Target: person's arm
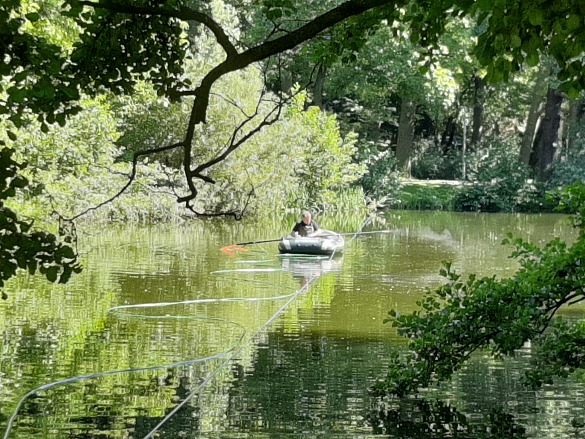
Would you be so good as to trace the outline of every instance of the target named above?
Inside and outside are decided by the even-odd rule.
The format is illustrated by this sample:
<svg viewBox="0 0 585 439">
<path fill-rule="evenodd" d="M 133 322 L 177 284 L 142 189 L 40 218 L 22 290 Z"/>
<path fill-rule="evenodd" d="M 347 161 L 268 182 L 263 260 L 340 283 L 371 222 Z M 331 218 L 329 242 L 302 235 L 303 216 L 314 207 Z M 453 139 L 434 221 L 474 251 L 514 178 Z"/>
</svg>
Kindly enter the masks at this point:
<svg viewBox="0 0 585 439">
<path fill-rule="evenodd" d="M 315 231 L 308 236 L 314 237 L 319 236 L 323 233 L 323 231 L 316 222 L 317 221 L 313 221 L 313 228 Z"/>
<path fill-rule="evenodd" d="M 295 225 L 292 230 L 291 235 L 294 237 L 299 235 L 299 231 L 300 223 L 295 223 Z"/>
</svg>

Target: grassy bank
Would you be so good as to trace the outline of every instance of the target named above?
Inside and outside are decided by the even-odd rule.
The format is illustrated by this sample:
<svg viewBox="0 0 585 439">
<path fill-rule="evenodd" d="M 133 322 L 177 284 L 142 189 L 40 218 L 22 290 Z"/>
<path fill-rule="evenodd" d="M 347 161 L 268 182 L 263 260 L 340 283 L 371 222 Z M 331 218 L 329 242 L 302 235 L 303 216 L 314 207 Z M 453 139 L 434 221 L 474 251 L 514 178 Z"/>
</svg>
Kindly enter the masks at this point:
<svg viewBox="0 0 585 439">
<path fill-rule="evenodd" d="M 455 210 L 455 200 L 461 189 L 462 183 L 458 181 L 438 180 L 403 180 L 400 184 L 400 188 L 396 198 L 389 203 L 388 207 L 399 209 L 414 210 L 445 210 L 450 211 Z"/>
<path fill-rule="evenodd" d="M 405 179 L 400 182 L 399 189 L 393 199 L 387 202 L 386 207 L 395 209 L 418 210 L 472 211 L 479 212 L 550 212 L 554 211 L 556 204 L 550 200 L 543 187 L 531 181 L 527 181 L 521 185 L 510 185 L 505 181 L 473 182 L 465 182 L 454 180 L 421 180 Z"/>
</svg>

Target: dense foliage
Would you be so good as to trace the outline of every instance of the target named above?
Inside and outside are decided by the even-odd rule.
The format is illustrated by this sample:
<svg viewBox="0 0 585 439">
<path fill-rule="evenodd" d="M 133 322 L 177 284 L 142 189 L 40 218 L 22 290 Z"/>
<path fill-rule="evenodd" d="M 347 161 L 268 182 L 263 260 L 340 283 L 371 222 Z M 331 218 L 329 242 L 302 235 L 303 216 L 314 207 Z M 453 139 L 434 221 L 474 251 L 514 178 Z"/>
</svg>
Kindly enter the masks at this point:
<svg viewBox="0 0 585 439">
<path fill-rule="evenodd" d="M 584 276 L 585 232 L 583 220 L 585 212 L 585 185 L 578 183 L 558 194 L 561 206 L 575 213 L 575 224 L 579 230 L 577 239 L 571 244 L 556 239 L 541 247 L 511 236 L 504 242 L 514 245 L 515 249 L 511 256 L 518 261 L 520 268 L 513 277 L 501 279 L 494 277 L 477 278 L 471 274 L 466 280 L 453 271 L 447 262 L 442 274 L 448 281 L 436 290 L 429 291 L 419 303 L 421 309 L 409 315 L 401 315 L 395 310 L 390 311 L 388 319 L 408 341 L 407 353 L 393 357 L 387 377 L 376 386 L 380 393 L 402 396 L 451 377 L 471 355 L 481 349 L 488 349 L 494 356 L 512 355 L 529 341 L 533 347 L 534 364 L 526 374 L 527 383 L 535 387 L 551 382 L 555 376 L 564 376 L 585 366 L 584 328 L 581 322 L 570 323 L 555 315 L 560 308 L 582 302 L 585 298 Z"/>
<path fill-rule="evenodd" d="M 517 424 L 512 416 L 499 410 L 494 410 L 490 413 L 489 421 L 480 422 L 442 401 L 428 401 L 424 398 L 416 399 L 404 399 L 396 406 L 378 408 L 370 413 L 368 417 L 368 422 L 373 428 L 373 432 L 378 435 L 387 435 L 391 437 L 398 437 L 428 439 L 439 439 L 457 437 L 476 438 L 480 439 L 495 438 L 518 439 L 526 438 L 526 429 L 522 426 Z"/>
<path fill-rule="evenodd" d="M 0 124 L 9 129 L 6 141 L 14 145 L 19 159 L 28 161 L 27 174 L 33 183 L 18 207 L 28 214 L 37 216 L 57 210 L 66 218 L 152 222 L 181 220 L 186 213 L 172 202 L 191 190 L 179 176 L 184 158 L 180 149 L 163 145 L 180 146 L 189 120 L 194 98 L 187 97 L 176 103 L 175 97 L 159 96 L 158 85 L 133 79 L 132 94 L 115 96 L 103 89 L 94 99 L 82 94 L 76 104 L 76 112 L 63 127 L 53 125 L 49 131 L 42 123 L 23 116 L 22 128 L 11 128 L 9 123 Z M 305 112 L 306 94 L 302 93 L 294 104 L 281 102 L 275 107 L 280 98 L 264 89 L 262 71 L 254 67 L 226 77 L 218 82 L 211 97 L 205 124 L 200 126 L 191 143 L 193 156 L 214 166 L 213 172 L 206 172 L 203 179 L 194 181 L 194 187 L 201 196 L 189 202 L 194 211 L 212 215 L 218 212 L 280 212 L 308 207 L 323 208 L 336 205 L 349 189 L 350 184 L 360 177 L 361 167 L 351 163 L 355 135 L 341 136 L 335 117 L 313 108 Z M 193 44 L 190 56 L 180 65 L 186 82 L 198 82 L 223 58 L 223 51 L 211 34 L 202 33 L 193 28 L 181 36 Z M 240 31 L 236 11 L 217 1 L 210 10 L 221 24 L 235 34 Z M 34 34 L 49 38 L 55 30 L 76 29 L 72 20 L 62 24 L 47 23 L 43 31 Z M 75 49 L 75 37 L 61 41 L 64 53 Z M 44 6 L 56 14 L 58 6 L 49 1 Z M 239 148 L 242 135 L 246 143 L 246 148 Z"/>
<path fill-rule="evenodd" d="M 364 194 L 377 207 L 396 195 L 399 175 L 465 180 L 453 203 L 461 210 L 508 211 L 540 209 L 544 190 L 584 179 L 583 142 L 575 128 L 583 123 L 584 105 L 579 95 L 585 87 L 585 15 L 575 2 L 431 0 L 327 0 L 173 1 L 153 0 L 10 0 L 0 2 L 0 140 L 10 146 L 0 151 L 0 287 L 20 269 L 42 272 L 48 280 L 64 282 L 80 269 L 73 249 L 48 232 L 35 232 L 21 214 L 45 216 L 57 209 L 62 218 L 153 222 L 177 220 L 189 216 L 232 216 L 238 219 L 248 212 L 285 212 L 307 207 L 319 209 L 363 208 Z M 509 355 L 529 340 L 534 345 L 536 367 L 526 377 L 535 387 L 583 366 L 584 326 L 553 318 L 559 308 L 583 300 L 583 186 L 576 185 L 564 192 L 563 202 L 574 209 L 580 237 L 571 245 L 555 240 L 542 248 L 511 238 L 521 268 L 512 279 L 461 277 L 447 265 L 443 273 L 448 283 L 421 300 L 422 312 L 403 317 L 392 311 L 390 319 L 409 340 L 409 353 L 395 357 L 380 392 L 402 395 L 449 377 L 478 349 L 489 348 L 495 355 Z M 440 199 L 422 206 L 445 206 Z"/>
<path fill-rule="evenodd" d="M 541 187 L 540 191 L 534 183 L 529 181 L 529 172 L 528 167 L 518 161 L 517 154 L 509 153 L 518 147 L 511 141 L 496 141 L 486 148 L 482 148 L 469 155 L 467 159 L 467 174 L 471 182 L 462 187 L 454 200 L 456 210 L 467 211 L 498 212 L 507 212 L 540 210 L 538 205 L 545 200 L 544 191 Z"/>
<path fill-rule="evenodd" d="M 54 234 L 43 231 L 35 230 L 31 221 L 28 222 L 19 218 L 16 212 L 4 205 L 6 200 L 15 196 L 17 190 L 21 190 L 27 187 L 28 181 L 18 173 L 22 166 L 12 159 L 14 151 L 5 147 L 0 150 L 0 292 L 6 280 L 11 279 L 19 269 L 27 270 L 32 274 L 38 272 L 42 274 L 50 281 L 64 283 L 68 281 L 72 274 L 80 272 L 81 268 L 78 262 L 76 253 L 70 244 L 72 240 L 66 239 L 66 243 L 60 243 Z M 7 298 L 2 291 L 2 298 Z"/>
</svg>

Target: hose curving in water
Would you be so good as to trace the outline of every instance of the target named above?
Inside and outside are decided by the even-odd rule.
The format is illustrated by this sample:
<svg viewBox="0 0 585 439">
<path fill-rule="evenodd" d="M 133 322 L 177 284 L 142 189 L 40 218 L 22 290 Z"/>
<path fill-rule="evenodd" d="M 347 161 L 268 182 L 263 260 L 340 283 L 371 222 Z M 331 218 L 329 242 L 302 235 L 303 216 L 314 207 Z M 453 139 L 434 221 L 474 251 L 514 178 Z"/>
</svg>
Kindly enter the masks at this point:
<svg viewBox="0 0 585 439">
<path fill-rule="evenodd" d="M 239 335 L 228 349 L 210 356 L 180 361 L 169 364 L 131 368 L 87 374 L 60 380 L 45 384 L 30 391 L 21 398 L 7 424 L 3 439 L 9 439 L 14 424 L 22 408 L 29 399 L 40 392 L 59 386 L 96 378 L 134 372 L 149 371 L 193 365 L 219 359 L 223 360 L 218 367 L 201 382 L 142 439 L 152 438 L 154 434 L 193 398 L 198 394 L 240 354 L 258 335 L 264 331 L 302 294 L 307 292 L 320 275 L 311 275 L 300 288 L 289 294 L 282 294 L 269 297 L 219 298 L 213 298 L 199 299 L 175 302 L 148 303 L 117 306 L 109 309 L 108 313 L 119 318 L 139 318 L 143 319 L 162 318 L 184 318 L 197 320 L 221 322 L 233 326 L 239 330 Z M 166 307 L 181 305 L 193 305 L 217 303 L 274 301 L 285 300 L 283 304 L 259 327 L 255 333 L 247 337 L 246 330 L 242 324 L 226 319 L 195 316 L 159 316 L 133 313 L 132 311 L 144 309 L 162 309 Z M 271 268 L 243 268 L 232 270 L 221 270 L 211 273 L 217 275 L 222 275 L 232 273 L 266 273 L 284 270 Z M 361 234 L 373 232 L 361 232 L 368 222 L 367 220 L 358 232 L 343 234 L 352 236 L 350 242 Z M 327 258 L 332 259 L 335 253 Z M 252 262 L 264 262 L 262 261 L 248 261 Z"/>
</svg>

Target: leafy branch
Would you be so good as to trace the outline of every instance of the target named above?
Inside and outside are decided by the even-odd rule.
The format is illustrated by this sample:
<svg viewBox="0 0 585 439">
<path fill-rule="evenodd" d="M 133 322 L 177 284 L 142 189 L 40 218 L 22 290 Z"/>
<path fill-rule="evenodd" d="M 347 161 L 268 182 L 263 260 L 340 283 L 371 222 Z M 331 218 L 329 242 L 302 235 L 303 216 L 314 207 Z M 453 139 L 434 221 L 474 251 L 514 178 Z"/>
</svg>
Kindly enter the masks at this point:
<svg viewBox="0 0 585 439">
<path fill-rule="evenodd" d="M 402 396 L 451 377 L 474 352 L 487 348 L 494 356 L 511 355 L 529 341 L 535 346 L 539 346 L 540 358 L 550 356 L 553 345 L 558 358 L 547 371 L 551 375 L 544 377 L 542 372 L 527 372 L 526 381 L 535 387 L 552 381 L 553 376 L 565 376 L 568 370 L 585 366 L 585 352 L 580 348 L 578 357 L 573 355 L 580 339 L 585 337 L 582 327 L 560 325 L 550 332 L 550 328 L 558 319 L 552 320 L 561 307 L 585 300 L 585 267 L 583 260 L 585 253 L 585 241 L 581 223 L 579 238 L 571 247 L 556 238 L 541 248 L 520 239 L 507 238 L 504 243 L 516 246 L 511 257 L 519 261 L 520 268 L 513 277 L 504 279 L 489 277 L 478 279 L 472 275 L 464 282 L 447 262 L 441 273 L 448 281 L 437 289 L 428 291 L 418 304 L 421 310 L 408 315 L 401 315 L 393 309 L 386 320 L 398 329 L 398 333 L 408 339 L 407 352 L 402 355 L 395 353 L 385 379 L 376 384 L 375 390 L 378 395 L 392 394 Z M 585 190 L 582 184 L 565 189 L 561 198 L 582 199 Z M 558 341 L 552 344 L 550 337 Z M 577 211 L 581 212 L 582 206 L 578 206 Z M 535 363 L 542 361 L 535 357 Z"/>
<path fill-rule="evenodd" d="M 39 272 L 45 276 L 50 282 L 66 283 L 73 273 L 79 273 L 81 269 L 76 252 L 70 245 L 71 238 L 65 237 L 65 243 L 59 242 L 54 234 L 48 232 L 35 230 L 32 222 L 26 222 L 20 219 L 14 211 L 4 205 L 5 201 L 15 196 L 17 190 L 25 189 L 29 182 L 18 173 L 24 166 L 13 160 L 14 149 L 4 148 L 0 150 L 0 290 L 2 299 L 6 299 L 7 295 L 2 290 L 6 281 L 14 276 L 19 269 L 27 270 L 32 274 Z"/>
</svg>

